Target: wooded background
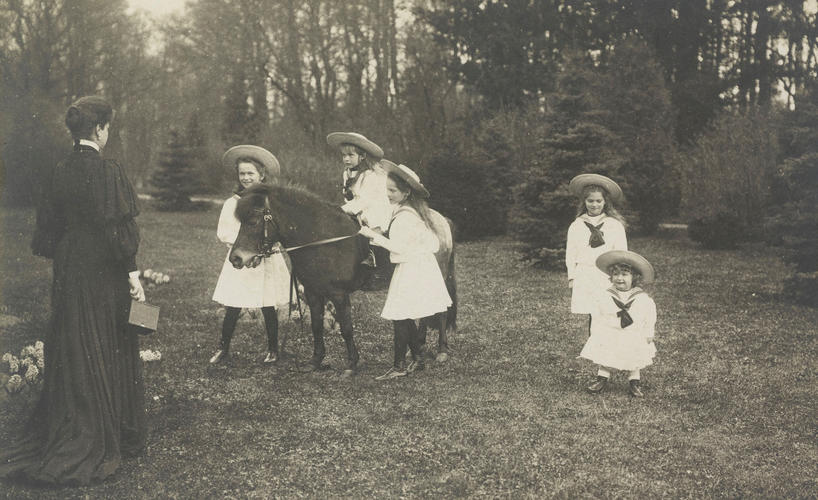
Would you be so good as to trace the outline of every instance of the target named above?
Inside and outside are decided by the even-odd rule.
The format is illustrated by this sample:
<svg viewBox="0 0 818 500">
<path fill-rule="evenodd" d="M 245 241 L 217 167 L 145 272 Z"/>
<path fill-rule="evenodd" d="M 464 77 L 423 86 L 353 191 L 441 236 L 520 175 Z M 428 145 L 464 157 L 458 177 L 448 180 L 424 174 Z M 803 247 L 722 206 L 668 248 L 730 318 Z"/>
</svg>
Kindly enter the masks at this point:
<svg viewBox="0 0 818 500">
<path fill-rule="evenodd" d="M 268 147 L 281 160 L 286 177 L 340 202 L 340 161 L 324 142 L 327 132 L 357 130 L 381 145 L 389 158 L 418 170 L 433 193 L 432 204 L 457 221 L 464 238 L 509 232 L 530 245 L 530 258 L 549 260 L 548 249 L 557 250 L 575 205 L 563 188 L 572 176 L 585 171 L 605 172 L 620 181 L 627 193 L 626 215 L 633 231 L 651 232 L 663 218 L 721 226 L 726 222 L 753 227 L 788 195 L 780 189 L 784 162 L 815 150 L 794 139 L 816 133 L 809 109 L 818 70 L 816 0 L 299 0 L 195 0 L 180 14 L 155 20 L 128 8 L 126 0 L 0 0 L 0 123 L 4 204 L 31 204 L 36 196 L 38 178 L 67 151 L 71 144 L 62 122 L 66 106 L 78 96 L 96 93 L 109 98 L 117 111 L 106 153 L 122 160 L 138 189 L 151 194 L 171 187 L 155 185 L 169 178 L 190 180 L 176 189 L 225 196 L 234 178 L 218 165 L 223 150 L 240 142 Z M 157 171 L 177 168 L 162 158 L 185 157 L 183 175 L 169 176 Z"/>
</svg>

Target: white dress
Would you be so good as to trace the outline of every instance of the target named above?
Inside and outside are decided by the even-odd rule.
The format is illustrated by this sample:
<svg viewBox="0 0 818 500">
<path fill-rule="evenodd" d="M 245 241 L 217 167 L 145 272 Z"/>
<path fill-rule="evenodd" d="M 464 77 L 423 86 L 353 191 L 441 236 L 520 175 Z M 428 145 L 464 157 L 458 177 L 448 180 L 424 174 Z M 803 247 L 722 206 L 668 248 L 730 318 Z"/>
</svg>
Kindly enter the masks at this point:
<svg viewBox="0 0 818 500">
<path fill-rule="evenodd" d="M 618 220 L 604 214 L 594 217 L 583 214 L 570 225 L 568 230 L 566 248 L 566 263 L 568 279 L 573 281 L 571 300 L 571 313 L 587 314 L 591 312 L 591 300 L 594 294 L 607 289 L 610 285 L 610 281 L 607 275 L 596 267 L 595 263 L 598 256 L 610 250 L 627 250 L 627 239 L 624 227 Z M 591 230 L 583 222 L 587 222 L 595 226 L 603 224 L 600 230 L 603 234 L 604 244 L 595 248 L 590 247 Z"/>
<path fill-rule="evenodd" d="M 402 207 L 396 210 L 389 229 L 389 237 L 378 236 L 372 242 L 390 250 L 390 261 L 396 265 L 390 284 L 386 300 L 381 316 L 390 320 L 418 319 L 446 311 L 452 303 L 434 253 L 439 249 L 439 242 L 437 237 L 412 208 Z"/>
<path fill-rule="evenodd" d="M 264 258 L 256 268 L 235 269 L 228 259 L 230 250 L 228 250 L 213 296 L 213 300 L 226 306 L 244 308 L 276 307 L 289 303 L 290 274 L 286 262 L 280 253 Z M 234 213 L 239 196 L 235 195 L 225 201 L 220 216 L 217 231 L 218 238 L 230 248 L 238 235 L 241 225 Z"/>
<path fill-rule="evenodd" d="M 350 188 L 354 198 L 343 205 L 343 209 L 349 213 L 360 213 L 359 220 L 363 225 L 373 228 L 387 229 L 392 215 L 392 208 L 386 193 L 386 174 L 380 167 L 376 166 L 371 170 L 366 170 L 358 174 Z M 344 184 L 351 176 L 346 169 L 343 174 Z"/>
<path fill-rule="evenodd" d="M 580 353 L 580 357 L 590 360 L 604 367 L 629 371 L 643 368 L 652 364 L 657 349 L 652 341 L 655 332 L 656 308 L 654 301 L 640 287 L 620 293 L 612 289 L 594 295 L 591 328 L 591 335 Z M 625 328 L 621 328 L 621 319 L 616 314 L 621 310 L 614 302 L 613 297 L 625 304 L 633 300 L 628 312 L 634 322 Z"/>
</svg>

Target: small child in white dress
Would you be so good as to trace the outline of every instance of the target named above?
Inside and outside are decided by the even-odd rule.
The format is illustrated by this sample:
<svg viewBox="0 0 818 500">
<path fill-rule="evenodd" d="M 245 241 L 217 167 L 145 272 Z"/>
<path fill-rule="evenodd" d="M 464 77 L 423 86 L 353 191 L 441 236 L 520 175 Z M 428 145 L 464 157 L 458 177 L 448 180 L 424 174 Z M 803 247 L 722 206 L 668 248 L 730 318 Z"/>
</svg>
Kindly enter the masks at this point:
<svg viewBox="0 0 818 500">
<path fill-rule="evenodd" d="M 655 274 L 652 265 L 640 255 L 629 251 L 614 250 L 602 254 L 596 261 L 597 268 L 609 274 L 612 286 L 608 289 L 594 294 L 591 313 L 592 317 L 591 334 L 579 356 L 590 360 L 599 365 L 596 381 L 587 387 L 588 392 L 598 393 L 606 389 L 612 369 L 629 371 L 629 393 L 635 397 L 642 397 L 643 393 L 640 387 L 641 369 L 652 364 L 656 351 L 654 340 L 656 313 L 655 302 L 637 285 L 652 282 Z"/>
<path fill-rule="evenodd" d="M 417 327 L 416 320 L 446 311 L 452 303 L 434 253 L 439 249 L 439 242 L 430 225 L 429 210 L 425 200 L 430 194 L 412 170 L 403 165 L 395 165 L 390 162 L 383 165 L 387 173 L 387 195 L 394 208 L 392 219 L 388 230 L 388 238 L 367 227 L 361 228 L 361 233 L 371 239 L 373 243 L 389 250 L 391 262 L 396 264 L 390 283 L 386 300 L 381 316 L 394 322 L 394 362 L 391 368 L 376 380 L 385 380 L 406 375 L 411 372 L 423 369 L 422 341 Z M 404 365 L 407 347 L 411 350 L 412 360 L 409 365 Z"/>
<path fill-rule="evenodd" d="M 234 195 L 224 202 L 217 227 L 217 238 L 228 246 L 228 250 L 213 296 L 213 300 L 226 306 L 219 347 L 210 359 L 211 364 L 221 363 L 229 354 L 230 343 L 242 308 L 261 308 L 267 335 L 267 352 L 264 363 L 272 363 L 278 361 L 278 318 L 276 307 L 289 302 L 290 273 L 282 254 L 278 253 L 263 258 L 258 266 L 236 269 L 228 259 L 230 251 L 242 225 L 234 213 L 241 192 L 255 184 L 275 180 L 280 174 L 279 163 L 272 153 L 261 147 L 249 145 L 240 145 L 230 148 L 223 156 L 222 163 L 227 168 L 234 169 L 238 178 L 238 186 Z"/>
</svg>

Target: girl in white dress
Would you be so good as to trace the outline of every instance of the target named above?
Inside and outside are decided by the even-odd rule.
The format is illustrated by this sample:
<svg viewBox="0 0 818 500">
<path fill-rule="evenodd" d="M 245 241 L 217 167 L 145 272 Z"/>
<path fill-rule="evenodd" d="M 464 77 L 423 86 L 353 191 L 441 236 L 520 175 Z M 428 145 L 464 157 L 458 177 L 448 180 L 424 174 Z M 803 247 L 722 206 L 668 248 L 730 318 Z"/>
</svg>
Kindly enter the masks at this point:
<svg viewBox="0 0 818 500">
<path fill-rule="evenodd" d="M 597 269 L 595 262 L 598 256 L 609 250 L 627 250 L 627 242 L 624 220 L 615 208 L 615 204 L 622 202 L 623 194 L 621 188 L 612 180 L 599 174 L 581 174 L 573 178 L 569 185 L 569 191 L 580 199 L 577 217 L 568 229 L 565 256 L 568 278 L 568 285 L 571 290 L 571 313 L 580 314 L 591 314 L 591 300 L 598 291 L 605 290 L 610 284 L 606 274 Z M 589 315 L 589 333 L 591 326 L 591 320 Z"/>
<path fill-rule="evenodd" d="M 652 364 L 656 349 L 653 342 L 656 318 L 656 307 L 654 302 L 638 285 L 652 282 L 654 278 L 654 269 L 648 261 L 634 252 L 614 250 L 603 254 L 596 260 L 597 268 L 609 274 L 612 286 L 608 290 L 594 294 L 591 314 L 593 318 L 590 337 L 579 355 L 598 364 L 597 380 L 587 387 L 588 392 L 597 393 L 603 391 L 607 386 L 612 369 L 629 371 L 629 393 L 635 397 L 643 397 L 640 385 L 640 370 Z"/>
<path fill-rule="evenodd" d="M 388 176 L 386 188 L 388 197 L 393 207 L 393 214 L 388 231 L 388 238 L 365 226 L 360 233 L 372 239 L 373 243 L 389 250 L 391 262 L 396 264 L 390 283 L 386 300 L 381 316 L 394 322 L 394 364 L 388 371 L 376 379 L 384 380 L 402 376 L 423 368 L 422 343 L 415 320 L 446 311 L 452 303 L 434 253 L 439 249 L 439 242 L 430 225 L 429 210 L 425 200 L 430 195 L 415 173 L 406 166 L 384 163 L 383 167 Z M 405 362 L 407 347 L 411 350 L 413 360 L 406 367 Z"/>
<path fill-rule="evenodd" d="M 327 135 L 327 143 L 331 146 L 338 148 L 344 168 L 342 177 L 343 185 L 343 195 L 346 201 L 341 208 L 347 213 L 355 217 L 362 226 L 367 226 L 381 234 L 385 232 L 389 224 L 392 212 L 389 200 L 386 195 L 386 174 L 378 163 L 384 156 L 383 150 L 376 144 L 360 134 L 352 132 L 334 132 Z M 377 265 L 380 274 L 385 274 L 386 261 L 386 251 L 376 253 L 371 250 L 362 264 L 366 273 L 363 288 L 367 290 L 372 284 L 368 281 L 373 277 L 372 272 Z"/>
<path fill-rule="evenodd" d="M 267 352 L 264 363 L 272 363 L 278 361 L 278 319 L 276 307 L 288 303 L 289 299 L 290 273 L 282 254 L 278 253 L 263 258 L 258 266 L 237 269 L 226 259 L 242 225 L 235 215 L 236 205 L 242 191 L 257 183 L 275 182 L 280 173 L 280 167 L 276 158 L 264 148 L 250 145 L 240 145 L 229 149 L 223 156 L 222 163 L 227 168 L 235 169 L 238 179 L 238 185 L 234 195 L 224 202 L 217 229 L 217 237 L 229 248 L 212 298 L 226 307 L 219 348 L 209 360 L 214 364 L 223 361 L 228 355 L 231 340 L 242 308 L 261 308 L 267 333 Z"/>
</svg>

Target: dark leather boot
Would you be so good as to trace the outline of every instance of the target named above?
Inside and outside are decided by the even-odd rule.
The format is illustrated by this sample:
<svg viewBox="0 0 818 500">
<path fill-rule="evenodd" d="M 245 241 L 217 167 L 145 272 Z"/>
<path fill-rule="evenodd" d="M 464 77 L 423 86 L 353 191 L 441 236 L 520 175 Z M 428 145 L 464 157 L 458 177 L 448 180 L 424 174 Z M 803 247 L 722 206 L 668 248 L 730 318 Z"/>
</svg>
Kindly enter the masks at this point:
<svg viewBox="0 0 818 500">
<path fill-rule="evenodd" d="M 607 387 L 608 381 L 608 377 L 598 376 L 597 377 L 596 381 L 587 387 L 586 390 L 591 393 L 599 393 L 603 391 Z"/>
</svg>

